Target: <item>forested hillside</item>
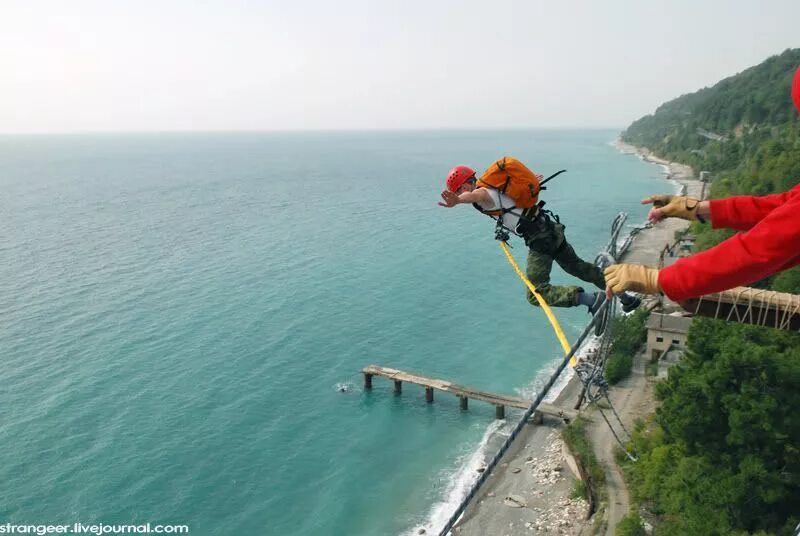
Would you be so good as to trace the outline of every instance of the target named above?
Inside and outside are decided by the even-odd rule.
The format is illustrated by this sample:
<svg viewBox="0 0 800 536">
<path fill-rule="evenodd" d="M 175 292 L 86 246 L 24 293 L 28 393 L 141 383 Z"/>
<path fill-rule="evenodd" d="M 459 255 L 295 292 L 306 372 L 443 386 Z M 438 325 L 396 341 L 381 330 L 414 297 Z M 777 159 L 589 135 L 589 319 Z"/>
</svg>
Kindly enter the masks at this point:
<svg viewBox="0 0 800 536">
<path fill-rule="evenodd" d="M 655 518 L 657 535 L 790 534 L 800 519 L 800 413 L 800 334 L 729 324 L 717 320 L 697 319 L 690 329 L 687 355 L 657 390 L 662 404 L 653 419 L 638 429 L 635 439 L 642 461 L 626 466 L 634 498 Z M 791 76 L 800 64 L 800 49 L 791 49 L 712 86 L 662 104 L 655 113 L 635 121 L 621 136 L 625 142 L 651 149 L 659 156 L 693 165 L 695 171 L 710 170 L 712 178 L 711 198 L 738 194 L 760 195 L 785 191 L 800 182 L 800 116 L 790 101 Z M 800 294 L 800 267 L 759 282 L 755 285 Z M 693 224 L 699 250 L 711 247 L 731 235 L 728 231 L 712 231 L 707 225 Z"/>
<path fill-rule="evenodd" d="M 731 171 L 755 157 L 762 145 L 772 142 L 788 142 L 797 149 L 797 114 L 790 97 L 792 75 L 800 62 L 800 49 L 790 49 L 736 75 L 723 80 L 713 86 L 675 99 L 660 106 L 653 115 L 644 116 L 629 126 L 622 136 L 624 141 L 649 148 L 662 155 L 713 172 Z"/>
</svg>

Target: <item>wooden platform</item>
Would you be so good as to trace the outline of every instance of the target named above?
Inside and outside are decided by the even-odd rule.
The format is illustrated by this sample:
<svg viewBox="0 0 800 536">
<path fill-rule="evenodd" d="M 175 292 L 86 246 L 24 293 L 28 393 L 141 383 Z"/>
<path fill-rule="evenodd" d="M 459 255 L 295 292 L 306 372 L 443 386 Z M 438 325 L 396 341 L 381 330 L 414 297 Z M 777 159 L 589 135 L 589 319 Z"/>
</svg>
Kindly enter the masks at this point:
<svg viewBox="0 0 800 536">
<path fill-rule="evenodd" d="M 430 378 L 386 367 L 375 365 L 370 365 L 361 370 L 364 375 L 364 387 L 368 390 L 372 388 L 372 376 L 379 376 L 393 381 L 395 393 L 399 394 L 402 390 L 402 383 L 407 382 L 425 387 L 426 395 L 426 401 L 433 402 L 433 391 L 438 390 L 452 394 L 460 398 L 460 405 L 462 409 L 467 409 L 469 399 L 479 400 L 496 406 L 496 418 L 504 418 L 504 410 L 506 406 L 522 409 L 528 409 L 533 401 L 519 397 L 500 395 L 463 386 L 444 380 Z M 560 408 L 548 403 L 541 403 L 537 409 L 539 416 L 534 416 L 535 420 L 543 415 L 549 415 L 569 421 L 577 417 L 578 412 L 570 409 Z"/>
<path fill-rule="evenodd" d="M 800 331 L 800 296 L 791 294 L 746 287 L 738 287 L 733 289 L 681 302 L 681 306 L 686 310 L 694 314 L 723 320 L 793 331 Z"/>
</svg>

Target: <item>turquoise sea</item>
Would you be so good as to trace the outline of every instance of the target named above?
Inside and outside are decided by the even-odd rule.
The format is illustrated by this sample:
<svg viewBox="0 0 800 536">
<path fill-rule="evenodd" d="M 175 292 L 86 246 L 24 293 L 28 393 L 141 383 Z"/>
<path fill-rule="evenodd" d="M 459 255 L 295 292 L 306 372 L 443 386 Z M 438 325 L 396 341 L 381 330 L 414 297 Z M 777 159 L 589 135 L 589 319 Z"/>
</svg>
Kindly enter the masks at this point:
<svg viewBox="0 0 800 536">
<path fill-rule="evenodd" d="M 513 154 L 544 175 L 566 168 L 542 196 L 561 217 L 577 253 L 591 260 L 608 239 L 610 222 L 619 210 L 630 213 L 629 224 L 645 220 L 644 195 L 672 189 L 657 168 L 608 145 L 618 134 L 612 130 L 479 131 L 56 135 L 1 136 L 0 146 L 0 523 L 188 523 L 193 535 L 395 535 L 440 526 L 471 479 L 485 444 L 509 428 L 494 420 L 494 408 L 475 401 L 462 413 L 456 399 L 441 394 L 428 406 L 422 390 L 406 385 L 401 397 L 392 396 L 392 383 L 376 378 L 371 394 L 363 391 L 359 369 L 371 363 L 417 372 L 496 392 L 530 395 L 561 353 L 543 313 L 527 304 L 522 286 L 493 239 L 493 223 L 466 205 L 447 210 L 436 205 L 447 170 L 460 162 L 481 169 L 503 154 Z M 584 308 L 556 311 L 573 339 L 588 319 Z M 525 246 L 517 241 L 513 251 L 524 264 Z M 556 267 L 554 281 L 573 281 Z"/>
</svg>

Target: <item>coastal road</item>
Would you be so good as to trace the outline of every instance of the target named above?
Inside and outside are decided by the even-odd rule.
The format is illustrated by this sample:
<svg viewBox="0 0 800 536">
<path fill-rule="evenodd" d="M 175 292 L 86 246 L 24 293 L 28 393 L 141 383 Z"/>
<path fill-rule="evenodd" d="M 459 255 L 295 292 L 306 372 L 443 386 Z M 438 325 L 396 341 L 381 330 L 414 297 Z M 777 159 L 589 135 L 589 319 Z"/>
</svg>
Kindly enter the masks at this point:
<svg viewBox="0 0 800 536">
<path fill-rule="evenodd" d="M 616 525 L 630 511 L 630 499 L 622 472 L 616 462 L 615 454 L 618 444 L 607 424 L 600 415 L 596 414 L 587 430 L 598 460 L 605 472 L 608 497 L 608 506 L 606 514 L 606 535 L 613 536 Z M 653 384 L 645 375 L 646 356 L 641 351 L 635 358 L 631 375 L 612 388 L 610 397 L 626 428 L 630 431 L 636 419 L 645 417 L 655 409 Z M 605 414 L 623 440 L 626 439 L 611 411 L 604 408 Z"/>
</svg>

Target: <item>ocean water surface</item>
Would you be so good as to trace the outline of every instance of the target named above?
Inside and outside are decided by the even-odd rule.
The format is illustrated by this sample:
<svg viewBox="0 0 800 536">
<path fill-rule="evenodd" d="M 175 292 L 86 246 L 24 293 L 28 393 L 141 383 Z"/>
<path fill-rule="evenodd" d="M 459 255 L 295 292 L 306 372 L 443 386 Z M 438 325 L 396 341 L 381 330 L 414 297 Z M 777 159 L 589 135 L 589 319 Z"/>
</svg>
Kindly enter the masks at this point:
<svg viewBox="0 0 800 536">
<path fill-rule="evenodd" d="M 393 396 L 391 382 L 375 378 L 373 392 L 364 392 L 359 369 L 372 363 L 416 372 L 491 391 L 530 396 L 561 353 L 543 313 L 526 303 L 524 289 L 493 239 L 493 222 L 466 205 L 447 210 L 436 205 L 446 172 L 457 163 L 483 169 L 504 153 L 519 157 L 540 174 L 569 170 L 549 184 L 542 197 L 567 225 L 566 234 L 578 253 L 591 261 L 608 240 L 610 222 L 619 211 L 629 212 L 631 224 L 645 220 L 642 196 L 669 189 L 658 168 L 610 147 L 615 130 L 516 130 L 408 132 L 56 135 L 0 136 L 0 352 L 0 523 L 188 523 L 192 534 L 395 535 L 442 523 L 475 473 L 483 444 L 509 427 L 494 420 L 494 408 L 475 401 L 462 413 L 456 399 L 439 393 L 434 404 L 425 404 L 423 389 L 405 385 L 402 396 Z M 584 307 L 557 311 L 569 337 L 575 337 L 588 319 Z M 525 245 L 517 241 L 513 250 L 520 264 L 525 262 Z M 554 266 L 554 282 L 574 281 Z"/>
</svg>

